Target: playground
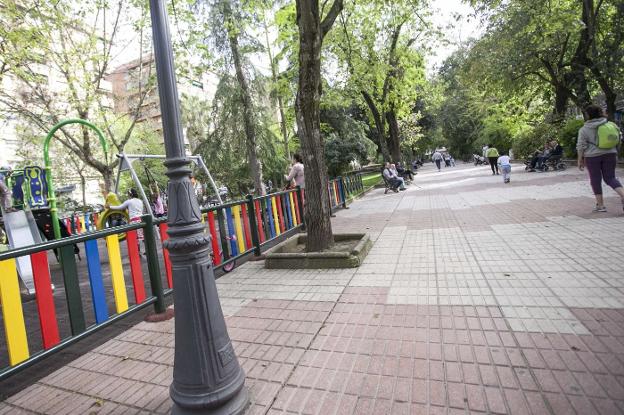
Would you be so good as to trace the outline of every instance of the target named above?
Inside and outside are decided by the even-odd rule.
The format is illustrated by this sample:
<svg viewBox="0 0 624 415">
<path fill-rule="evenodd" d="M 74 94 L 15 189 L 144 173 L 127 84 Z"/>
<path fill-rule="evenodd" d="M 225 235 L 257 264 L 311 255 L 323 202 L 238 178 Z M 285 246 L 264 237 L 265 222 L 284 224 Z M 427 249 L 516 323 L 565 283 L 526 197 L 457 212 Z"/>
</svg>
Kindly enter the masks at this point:
<svg viewBox="0 0 624 415">
<path fill-rule="evenodd" d="M 70 123 L 86 124 L 100 135 L 98 128 L 81 120 L 69 120 L 58 124 L 50 132 L 44 146 L 45 169 L 34 166 L 11 172 L 9 179 L 13 195 L 13 210 L 3 211 L 2 224 L 7 236 L 8 252 L 0 253 L 0 270 L 3 277 L 0 281 L 3 335 L 0 341 L 0 378 L 6 378 L 132 313 L 153 305 L 155 312 L 164 312 L 166 299 L 173 291 L 172 265 L 164 242 L 168 239 L 166 213 L 158 215 L 152 208 L 154 186 L 166 205 L 166 191 L 150 184 L 150 189 L 145 190 L 133 165 L 147 159 L 163 160 L 165 156 L 121 154 L 115 189 L 119 190 L 120 179 L 125 173 L 129 175 L 148 212 L 136 221 L 129 220 L 127 212 L 110 210 L 107 205 L 120 205 L 116 193 L 108 193 L 106 210 L 62 218 L 58 217 L 53 180 L 53 172 L 48 155 L 48 144 L 55 131 Z M 300 230 L 303 225 L 302 194 L 298 188 L 272 193 L 268 195 L 224 202 L 201 156 L 191 156 L 189 160 L 209 178 L 216 197 L 200 209 L 205 233 L 211 236 L 211 255 L 217 277 L 231 271 L 238 264 L 262 252 Z M 331 179 L 327 188 L 332 210 L 339 209 L 365 190 L 360 174 Z"/>
<path fill-rule="evenodd" d="M 439 173 L 429 164 L 418 174 L 418 182 L 399 194 L 385 194 L 379 188 L 352 202 L 349 210 L 336 209 L 333 227 L 341 233 L 365 228 L 375 243 L 361 268 L 342 270 L 266 270 L 261 262 L 246 262 L 216 281 L 228 328 L 251 389 L 251 414 L 282 413 L 323 414 L 389 413 L 396 414 L 441 413 L 621 413 L 624 408 L 624 331 L 624 283 L 620 270 L 604 264 L 596 271 L 601 258 L 616 256 L 623 230 L 619 200 L 607 193 L 606 203 L 611 213 L 591 213 L 592 199 L 584 175 L 575 169 L 538 175 L 526 174 L 521 165 L 513 166 L 513 192 L 497 178 L 484 173 L 484 168 L 467 164 Z M 173 321 L 157 323 L 142 322 L 1 402 L 0 413 L 55 413 L 61 406 L 68 413 L 168 412 L 171 404 L 168 392 L 173 360 Z M 487 199 L 474 191 L 488 185 Z"/>
</svg>

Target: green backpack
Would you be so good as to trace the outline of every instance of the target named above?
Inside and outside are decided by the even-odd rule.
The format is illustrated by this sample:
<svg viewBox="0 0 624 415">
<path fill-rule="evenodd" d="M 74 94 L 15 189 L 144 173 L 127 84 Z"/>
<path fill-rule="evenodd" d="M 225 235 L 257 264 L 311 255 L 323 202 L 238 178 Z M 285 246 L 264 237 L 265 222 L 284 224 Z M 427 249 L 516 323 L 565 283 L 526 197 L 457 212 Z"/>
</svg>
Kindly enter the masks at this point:
<svg viewBox="0 0 624 415">
<path fill-rule="evenodd" d="M 600 125 L 597 130 L 596 137 L 596 146 L 601 149 L 610 149 L 615 147 L 619 144 L 620 140 L 620 133 L 619 129 L 615 123 L 611 122 L 607 122 L 607 123 Z"/>
</svg>

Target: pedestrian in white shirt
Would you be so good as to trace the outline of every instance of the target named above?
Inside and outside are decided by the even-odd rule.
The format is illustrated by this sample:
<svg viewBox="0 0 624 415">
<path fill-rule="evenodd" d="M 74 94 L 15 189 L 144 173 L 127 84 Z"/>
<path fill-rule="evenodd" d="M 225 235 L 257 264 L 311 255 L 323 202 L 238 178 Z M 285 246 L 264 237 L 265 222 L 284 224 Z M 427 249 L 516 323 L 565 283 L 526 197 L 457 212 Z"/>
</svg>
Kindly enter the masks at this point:
<svg viewBox="0 0 624 415">
<path fill-rule="evenodd" d="M 504 153 L 497 158 L 497 163 L 500 168 L 500 169 L 503 174 L 504 183 L 509 183 L 510 181 L 511 166 L 510 161 L 510 157 Z"/>
<path fill-rule="evenodd" d="M 129 198 L 124 202 L 120 205 L 114 206 L 106 206 L 112 210 L 128 210 L 128 215 L 130 223 L 141 222 L 142 220 L 141 216 L 143 215 L 144 210 L 144 206 L 143 201 L 139 199 L 137 191 L 133 188 L 128 191 Z M 139 242 L 140 247 L 140 241 L 144 240 L 143 229 L 137 229 L 137 235 Z"/>
</svg>

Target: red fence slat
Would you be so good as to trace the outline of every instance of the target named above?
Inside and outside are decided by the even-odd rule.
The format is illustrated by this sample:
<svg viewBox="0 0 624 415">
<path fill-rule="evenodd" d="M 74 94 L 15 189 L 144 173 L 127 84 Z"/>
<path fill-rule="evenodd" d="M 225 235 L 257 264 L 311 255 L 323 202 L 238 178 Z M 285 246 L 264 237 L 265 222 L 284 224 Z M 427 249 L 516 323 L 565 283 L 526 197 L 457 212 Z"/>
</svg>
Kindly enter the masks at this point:
<svg viewBox="0 0 624 415">
<path fill-rule="evenodd" d="M 249 219 L 247 211 L 247 206 L 246 204 L 242 204 L 242 217 L 244 233 L 245 236 L 246 250 L 252 248 L 251 234 L 250 232 Z"/>
<path fill-rule="evenodd" d="M 258 232 L 260 243 L 266 242 L 265 241 L 265 236 L 262 219 L 262 209 L 261 204 L 259 200 L 255 200 L 255 205 L 256 223 L 258 228 Z"/>
<path fill-rule="evenodd" d="M 163 255 L 165 266 L 168 285 L 169 288 L 173 288 L 172 269 L 168 250 L 163 247 Z M 167 241 L 168 237 L 167 231 L 168 227 L 166 223 L 161 223 L 159 226 L 159 231 L 162 242 Z"/>
<path fill-rule="evenodd" d="M 279 223 L 281 228 L 281 232 L 285 232 L 287 229 L 285 226 L 284 217 L 282 207 L 282 202 L 281 195 L 277 195 L 279 196 L 276 196 L 276 202 L 279 219 Z"/>
<path fill-rule="evenodd" d="M 137 304 L 142 303 L 146 297 L 140 255 L 137 234 L 137 230 L 126 232 L 126 239 L 128 250 L 129 259 L 131 271 L 131 275 L 134 289 L 135 300 Z"/>
<path fill-rule="evenodd" d="M 207 215 L 208 224 L 211 237 L 211 242 L 213 253 L 213 263 L 216 267 L 221 264 L 221 257 L 218 239 L 217 238 L 217 234 L 216 230 L 214 212 L 210 210 Z"/>
<path fill-rule="evenodd" d="M 60 343 L 60 339 L 55 309 L 47 256 L 47 251 L 34 253 L 30 255 L 34 280 L 36 299 L 43 344 L 43 348 L 48 349 Z"/>
</svg>

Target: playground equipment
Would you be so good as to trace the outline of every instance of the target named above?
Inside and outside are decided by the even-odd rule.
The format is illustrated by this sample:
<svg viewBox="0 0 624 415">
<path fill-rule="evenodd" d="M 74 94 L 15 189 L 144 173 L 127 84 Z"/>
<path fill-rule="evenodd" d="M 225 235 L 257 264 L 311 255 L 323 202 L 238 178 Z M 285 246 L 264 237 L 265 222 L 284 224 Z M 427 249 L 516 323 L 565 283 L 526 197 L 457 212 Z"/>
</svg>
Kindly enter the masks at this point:
<svg viewBox="0 0 624 415">
<path fill-rule="evenodd" d="M 165 155 L 128 154 L 121 153 L 116 155 L 120 160 L 118 172 L 116 180 L 114 193 L 118 193 L 119 185 L 122 172 L 128 171 L 130 174 L 139 194 L 143 201 L 149 214 L 155 216 L 152 210 L 150 200 L 149 200 L 134 168 L 133 163 L 138 160 L 142 161 L 150 159 L 163 160 L 167 159 Z M 215 193 L 218 204 L 223 204 L 223 201 L 220 195 L 220 191 L 217 187 L 208 169 L 201 156 L 197 155 L 186 156 L 189 159 L 206 174 Z M 148 169 L 145 169 L 149 179 L 155 182 Z"/>
<path fill-rule="evenodd" d="M 144 161 L 148 159 L 164 160 L 167 157 L 163 155 L 151 155 L 129 154 L 116 154 L 120 161 L 118 172 L 115 185 L 115 194 L 118 190 L 122 172 L 128 171 L 139 194 L 143 201 L 148 213 L 155 218 L 155 215 L 152 209 L 150 201 L 133 165 L 134 161 Z M 217 187 L 208 169 L 201 156 L 187 156 L 192 162 L 206 174 L 215 193 L 218 205 L 222 205 L 223 201 L 221 197 L 222 190 Z M 218 248 L 211 253 L 214 264 L 220 263 L 223 253 Z M 144 165 L 146 175 L 151 184 L 155 184 L 158 190 L 158 184 L 148 168 Z M 120 212 L 116 211 L 105 210 L 101 216 L 101 221 L 106 221 L 109 216 Z M 225 264 L 222 269 L 226 272 L 233 270 L 236 262 L 232 261 Z M 161 232 L 162 241 L 166 239 L 166 232 Z M 107 200 L 107 204 L 121 204 L 118 200 L 114 203 Z M 98 226 L 98 230 L 104 228 Z M 126 223 L 127 221 L 127 213 L 126 215 Z"/>
<path fill-rule="evenodd" d="M 117 211 L 106 208 L 99 214 L 96 224 L 96 229 L 101 230 L 110 227 L 124 225 L 129 223 L 128 211 Z M 105 203 L 106 207 L 112 205 L 114 206 L 122 204 L 116 193 L 110 193 L 106 196 Z M 126 235 L 125 233 L 119 233 L 119 239 L 121 240 L 125 239 Z"/>
<path fill-rule="evenodd" d="M 49 148 L 50 142 L 56 131 L 67 125 L 74 124 L 81 124 L 95 131 L 106 155 L 108 151 L 108 147 L 102 132 L 99 128 L 87 121 L 82 119 L 69 119 L 60 122 L 53 127 L 45 138 L 44 145 L 45 176 L 47 176 L 47 182 L 48 200 L 50 207 L 50 213 L 52 222 L 54 237 L 56 239 L 60 239 L 62 235 L 61 232 L 61 228 L 58 219 L 58 212 L 53 183 L 52 170 L 49 154 Z"/>
<path fill-rule="evenodd" d="M 13 171 L 7 184 L 12 191 L 14 206 L 17 210 L 10 212 L 1 211 L 2 215 L 2 221 L 8 244 L 10 248 L 19 248 L 34 245 L 42 242 L 39 224 L 35 218 L 45 214 L 47 210 L 45 171 L 38 166 L 30 166 L 20 170 Z M 16 262 L 16 269 L 26 291 L 30 295 L 35 295 L 35 286 L 33 278 L 33 269 L 30 257 L 19 257 Z M 46 225 L 41 223 L 42 228 Z"/>
</svg>

